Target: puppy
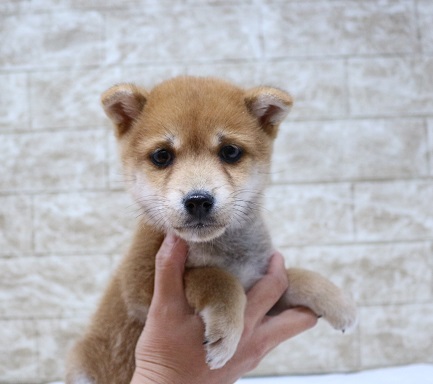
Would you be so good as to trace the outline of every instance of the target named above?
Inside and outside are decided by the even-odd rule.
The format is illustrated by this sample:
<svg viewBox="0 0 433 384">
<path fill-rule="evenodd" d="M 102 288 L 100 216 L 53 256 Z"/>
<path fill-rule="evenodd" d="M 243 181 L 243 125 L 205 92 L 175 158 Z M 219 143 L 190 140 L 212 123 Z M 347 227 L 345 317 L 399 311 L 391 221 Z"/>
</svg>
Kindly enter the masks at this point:
<svg viewBox="0 0 433 384">
<path fill-rule="evenodd" d="M 286 92 L 270 87 L 261 87 L 245 90 L 220 80 L 208 78 L 180 77 L 162 83 L 150 92 L 131 84 L 116 85 L 102 94 L 102 106 L 114 124 L 127 185 L 141 210 L 142 220 L 138 226 L 131 246 L 114 276 L 86 333 L 73 350 L 68 361 L 67 383 L 129 383 L 134 369 L 134 349 L 145 322 L 153 291 L 155 255 L 165 234 L 172 231 L 189 243 L 189 251 L 185 276 L 185 293 L 189 302 L 204 321 L 207 359 L 210 369 L 220 368 L 233 356 L 243 330 L 243 318 L 246 299 L 245 293 L 266 271 L 273 247 L 261 214 L 262 194 L 268 179 L 272 146 L 279 125 L 289 112 L 293 100 Z M 343 331 L 355 323 L 356 311 L 354 304 L 332 283 L 316 273 L 299 269 L 288 269 L 289 287 L 276 306 L 278 310 L 303 305 L 326 319 L 335 328 Z"/>
</svg>

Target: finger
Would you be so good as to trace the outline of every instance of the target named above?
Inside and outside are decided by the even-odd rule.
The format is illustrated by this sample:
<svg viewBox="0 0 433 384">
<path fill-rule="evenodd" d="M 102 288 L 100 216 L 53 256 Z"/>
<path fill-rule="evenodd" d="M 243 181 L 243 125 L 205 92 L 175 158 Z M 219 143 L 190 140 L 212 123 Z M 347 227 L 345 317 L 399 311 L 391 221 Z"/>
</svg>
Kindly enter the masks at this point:
<svg viewBox="0 0 433 384">
<path fill-rule="evenodd" d="M 267 316 L 262 324 L 259 328 L 259 332 L 261 333 L 261 342 L 265 350 L 265 354 L 283 342 L 313 327 L 317 324 L 318 319 L 315 313 L 313 313 L 310 309 L 302 307 L 298 307 L 296 308 L 288 309 L 276 316 Z"/>
<path fill-rule="evenodd" d="M 155 266 L 155 275 L 154 296 L 153 300 L 157 302 L 162 302 L 184 300 L 183 276 L 185 263 L 188 250 L 186 243 L 183 240 L 172 234 L 168 234 L 163 241 L 159 250 L 156 255 Z"/>
<path fill-rule="evenodd" d="M 284 259 L 280 253 L 276 252 L 272 257 L 266 275 L 261 279 L 251 288 L 247 294 L 247 305 L 245 317 L 250 321 L 259 322 L 265 316 L 276 303 L 288 287 L 288 283 L 287 274 L 284 265 Z"/>
</svg>

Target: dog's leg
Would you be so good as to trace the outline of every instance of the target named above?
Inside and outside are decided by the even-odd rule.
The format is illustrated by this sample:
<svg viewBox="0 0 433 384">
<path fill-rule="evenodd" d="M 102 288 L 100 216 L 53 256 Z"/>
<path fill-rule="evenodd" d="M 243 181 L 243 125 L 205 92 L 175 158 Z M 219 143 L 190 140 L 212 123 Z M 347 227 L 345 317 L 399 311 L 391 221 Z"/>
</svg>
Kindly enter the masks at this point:
<svg viewBox="0 0 433 384">
<path fill-rule="evenodd" d="M 190 304 L 202 318 L 205 326 L 204 344 L 207 352 L 207 363 L 211 369 L 216 369 L 222 367 L 232 357 L 235 352 L 243 330 L 246 299 L 243 287 L 237 279 L 227 272 L 218 268 L 200 268 L 188 269 L 185 274 L 185 288 L 187 299 Z"/>
<path fill-rule="evenodd" d="M 134 352 L 135 346 L 143 328 L 145 322 L 153 291 L 154 271 L 154 256 L 159 248 L 162 238 L 160 234 L 155 235 L 152 230 L 143 226 L 138 226 L 134 239 L 129 251 L 113 277 L 84 336 L 75 346 L 69 355 L 67 365 L 66 384 L 114 384 L 129 383 L 133 374 L 135 365 Z"/>
<path fill-rule="evenodd" d="M 128 311 L 125 305 L 109 305 L 107 300 L 103 300 L 108 303 L 99 309 L 89 330 L 82 339 L 77 342 L 68 357 L 65 384 L 116 384 L 129 383 L 133 374 L 135 365 L 135 346 L 144 326 L 144 318 L 138 319 L 138 314 L 143 312 Z M 110 304 L 121 301 L 118 295 L 121 291 L 108 289 L 106 295 L 107 299 L 111 298 Z"/>
<path fill-rule="evenodd" d="M 324 317 L 335 329 L 344 331 L 354 327 L 356 323 L 357 315 L 356 307 L 352 299 L 344 294 L 339 288 L 326 278 L 317 273 L 308 270 L 293 268 L 287 270 L 289 285 L 288 289 L 277 304 L 276 308 L 277 312 L 290 307 L 303 306 L 309 308 L 320 317 Z"/>
</svg>

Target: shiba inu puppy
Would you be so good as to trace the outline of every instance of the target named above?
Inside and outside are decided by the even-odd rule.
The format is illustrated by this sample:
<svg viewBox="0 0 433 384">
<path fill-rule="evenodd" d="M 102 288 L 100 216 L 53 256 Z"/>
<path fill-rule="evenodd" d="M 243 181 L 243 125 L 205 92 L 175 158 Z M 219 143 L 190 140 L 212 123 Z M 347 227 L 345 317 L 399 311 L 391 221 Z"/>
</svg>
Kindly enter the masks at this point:
<svg viewBox="0 0 433 384">
<path fill-rule="evenodd" d="M 129 383 L 134 369 L 134 349 L 145 322 L 153 291 L 155 255 L 165 234 L 172 231 L 189 243 L 189 251 L 185 276 L 185 290 L 188 301 L 201 317 L 205 325 L 204 346 L 209 367 L 215 369 L 222 367 L 234 354 L 243 330 L 243 318 L 246 299 L 245 293 L 266 271 L 273 247 L 261 215 L 261 198 L 268 179 L 272 146 L 279 125 L 289 112 L 293 100 L 286 92 L 270 87 L 261 87 L 245 90 L 220 80 L 208 78 L 179 77 L 160 84 L 149 92 L 132 84 L 120 84 L 109 89 L 102 96 L 103 109 L 114 124 L 127 186 L 142 211 L 142 221 L 137 227 L 132 245 L 111 281 L 87 332 L 72 351 L 68 364 L 67 383 Z M 318 316 L 323 316 L 335 329 L 344 330 L 352 326 L 356 318 L 356 307 L 334 284 L 316 273 L 299 269 L 288 269 L 289 288 L 276 305 L 279 310 L 296 306 L 310 307 Z"/>
</svg>

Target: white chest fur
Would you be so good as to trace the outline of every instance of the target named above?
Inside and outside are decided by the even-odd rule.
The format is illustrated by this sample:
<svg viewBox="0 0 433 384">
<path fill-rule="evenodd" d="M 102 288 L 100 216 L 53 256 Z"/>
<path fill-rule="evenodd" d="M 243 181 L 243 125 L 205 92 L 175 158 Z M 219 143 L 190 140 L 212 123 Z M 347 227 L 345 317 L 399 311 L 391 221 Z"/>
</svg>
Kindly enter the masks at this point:
<svg viewBox="0 0 433 384">
<path fill-rule="evenodd" d="M 265 227 L 259 221 L 247 231 L 243 231 L 234 233 L 227 233 L 216 240 L 204 243 L 190 243 L 189 252 L 187 263 L 187 267 L 219 267 L 233 274 L 239 279 L 245 290 L 247 290 L 266 273 L 267 268 L 273 248 L 268 234 Z"/>
</svg>

